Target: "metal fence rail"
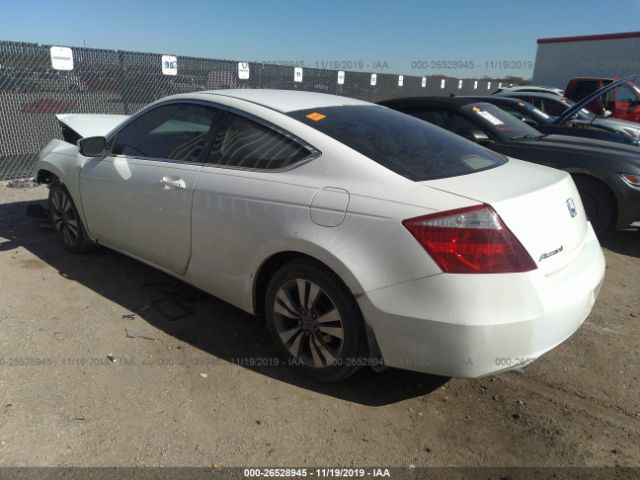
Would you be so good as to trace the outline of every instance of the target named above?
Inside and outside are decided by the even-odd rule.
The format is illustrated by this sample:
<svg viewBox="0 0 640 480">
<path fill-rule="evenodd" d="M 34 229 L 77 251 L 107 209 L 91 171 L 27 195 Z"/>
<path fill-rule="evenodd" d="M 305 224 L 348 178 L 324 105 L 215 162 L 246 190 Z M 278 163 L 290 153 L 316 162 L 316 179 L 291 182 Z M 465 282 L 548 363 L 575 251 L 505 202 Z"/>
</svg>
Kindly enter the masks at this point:
<svg viewBox="0 0 640 480">
<path fill-rule="evenodd" d="M 249 79 L 239 79 L 238 62 L 234 61 L 180 56 L 176 75 L 165 75 L 162 71 L 162 54 L 83 48 L 73 48 L 73 70 L 53 69 L 49 45 L 0 41 L 0 180 L 28 177 L 40 150 L 53 138 L 61 138 L 61 130 L 54 113 L 99 113 L 130 114 L 152 101 L 172 94 L 214 89 L 239 88 L 265 88 L 294 89 L 343 95 L 373 102 L 403 96 L 486 94 L 498 86 L 496 82 L 437 76 L 403 76 L 403 86 L 399 86 L 399 75 L 377 73 L 376 85 L 372 85 L 370 73 L 344 72 L 344 84 L 338 84 L 338 70 L 304 68 L 301 82 L 294 82 L 294 67 L 249 62 Z"/>
</svg>

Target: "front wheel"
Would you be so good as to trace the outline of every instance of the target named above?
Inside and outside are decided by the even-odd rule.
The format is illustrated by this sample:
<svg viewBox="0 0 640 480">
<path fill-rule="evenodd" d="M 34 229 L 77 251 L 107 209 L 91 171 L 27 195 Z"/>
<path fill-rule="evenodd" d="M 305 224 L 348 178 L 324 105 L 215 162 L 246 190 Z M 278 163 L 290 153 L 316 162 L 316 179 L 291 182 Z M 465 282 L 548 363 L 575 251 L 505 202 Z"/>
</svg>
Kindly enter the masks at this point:
<svg viewBox="0 0 640 480">
<path fill-rule="evenodd" d="M 56 183 L 50 187 L 49 195 L 50 211 L 50 216 L 57 235 L 64 248 L 75 253 L 85 253 L 95 249 L 96 245 L 89 240 L 77 210 L 70 195 L 65 187 L 61 183 Z"/>
<path fill-rule="evenodd" d="M 267 288 L 265 302 L 265 312 L 268 328 L 279 352 L 288 362 L 290 366 L 303 375 L 321 381 L 339 381 L 355 373 L 366 360 L 366 338 L 364 332 L 364 323 L 353 296 L 333 273 L 311 262 L 303 261 L 293 261 L 283 266 L 272 278 Z"/>
</svg>

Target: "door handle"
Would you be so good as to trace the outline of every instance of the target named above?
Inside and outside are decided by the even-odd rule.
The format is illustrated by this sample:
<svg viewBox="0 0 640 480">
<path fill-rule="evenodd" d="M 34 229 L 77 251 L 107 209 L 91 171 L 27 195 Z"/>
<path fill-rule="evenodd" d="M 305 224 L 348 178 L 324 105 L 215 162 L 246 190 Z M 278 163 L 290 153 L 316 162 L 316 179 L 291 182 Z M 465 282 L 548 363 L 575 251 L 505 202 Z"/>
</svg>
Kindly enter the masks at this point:
<svg viewBox="0 0 640 480">
<path fill-rule="evenodd" d="M 186 189 L 186 184 L 184 180 L 180 178 L 166 176 L 162 178 L 161 183 L 164 190 L 175 189 Z"/>
</svg>

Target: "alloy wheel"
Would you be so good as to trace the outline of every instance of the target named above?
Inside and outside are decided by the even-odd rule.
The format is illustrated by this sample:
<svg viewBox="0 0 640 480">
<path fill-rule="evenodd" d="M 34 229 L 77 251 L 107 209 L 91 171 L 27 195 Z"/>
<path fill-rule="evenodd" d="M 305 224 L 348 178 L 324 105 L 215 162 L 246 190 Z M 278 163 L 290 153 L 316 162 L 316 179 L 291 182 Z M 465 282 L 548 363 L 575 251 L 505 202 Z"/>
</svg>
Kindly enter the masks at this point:
<svg viewBox="0 0 640 480">
<path fill-rule="evenodd" d="M 283 284 L 277 292 L 273 306 L 275 330 L 285 347 L 296 360 L 309 367 L 322 368 L 332 365 L 341 354 L 344 342 L 344 325 L 340 314 L 334 302 L 326 292 L 316 284 L 306 279 L 294 279 Z"/>
<path fill-rule="evenodd" d="M 59 189 L 51 194 L 51 217 L 55 228 L 59 233 L 65 244 L 71 246 L 75 245 L 78 239 L 78 230 L 79 226 L 77 217 L 71 199 L 63 190 Z"/>
</svg>

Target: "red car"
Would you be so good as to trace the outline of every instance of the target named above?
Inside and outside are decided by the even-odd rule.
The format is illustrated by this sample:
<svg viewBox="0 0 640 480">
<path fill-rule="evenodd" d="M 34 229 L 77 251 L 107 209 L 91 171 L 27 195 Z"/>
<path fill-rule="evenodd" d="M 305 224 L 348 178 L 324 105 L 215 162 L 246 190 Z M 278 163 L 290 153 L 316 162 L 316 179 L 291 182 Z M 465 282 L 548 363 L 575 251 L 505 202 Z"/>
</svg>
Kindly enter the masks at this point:
<svg viewBox="0 0 640 480">
<path fill-rule="evenodd" d="M 610 111 L 612 117 L 636 122 L 640 122 L 640 87 L 636 86 L 630 79 L 607 95 L 599 98 L 586 107 L 594 113 L 600 115 L 606 110 Z M 574 78 L 570 80 L 564 92 L 564 96 L 576 102 L 578 102 L 584 98 L 617 79 L 599 78 L 592 77 L 588 78 Z"/>
</svg>

